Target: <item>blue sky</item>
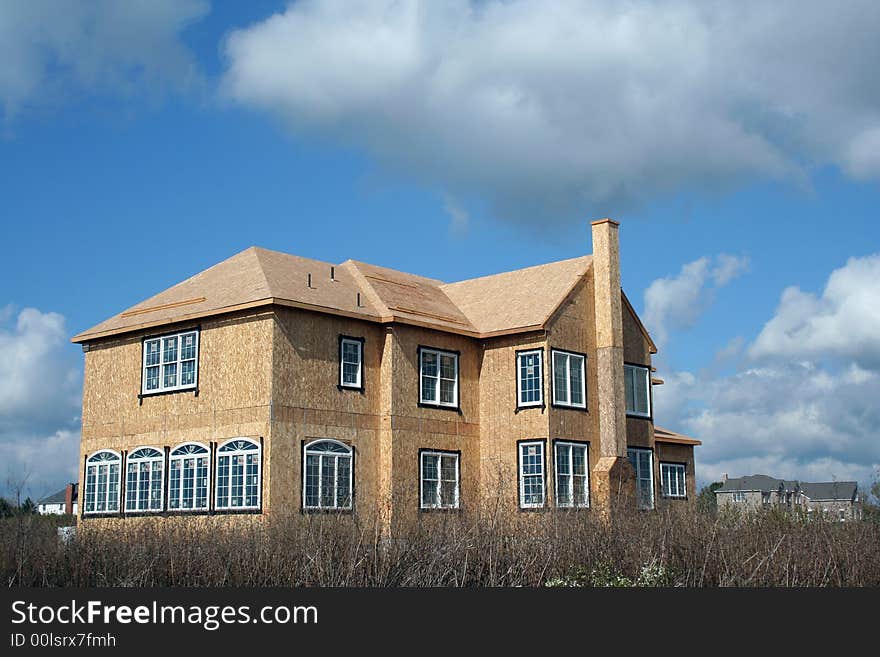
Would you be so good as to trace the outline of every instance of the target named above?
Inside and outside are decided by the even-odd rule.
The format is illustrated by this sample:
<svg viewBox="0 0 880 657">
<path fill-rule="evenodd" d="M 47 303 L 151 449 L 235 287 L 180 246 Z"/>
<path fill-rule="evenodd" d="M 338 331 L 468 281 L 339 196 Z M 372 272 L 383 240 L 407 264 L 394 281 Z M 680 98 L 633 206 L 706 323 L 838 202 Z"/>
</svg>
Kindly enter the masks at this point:
<svg viewBox="0 0 880 657">
<path fill-rule="evenodd" d="M 744 3 L 736 9 L 690 2 L 652 3 L 559 2 L 552 13 L 527 0 L 513 3 L 145 3 L 120 16 L 110 3 L 73 3 L 61 14 L 54 3 L 10 2 L 0 8 L 0 37 L 8 52 L 0 66 L 0 208 L 6 248 L 0 272 L 0 451 L 9 467 L 6 484 L 27 470 L 29 491 L 42 495 L 74 475 L 75 464 L 45 465 L 41 451 L 75 455 L 82 356 L 68 337 L 252 244 L 333 262 L 353 258 L 451 281 L 589 253 L 589 220 L 610 215 L 621 222 L 623 287 L 661 344 L 656 416 L 664 425 L 702 438 L 697 470 L 702 480 L 758 472 L 791 478 L 871 480 L 880 466 L 876 435 L 880 386 L 880 227 L 880 85 L 868 62 L 877 61 L 880 13 L 872 2 L 829 15 L 819 6 L 788 20 L 793 6 Z"/>
</svg>

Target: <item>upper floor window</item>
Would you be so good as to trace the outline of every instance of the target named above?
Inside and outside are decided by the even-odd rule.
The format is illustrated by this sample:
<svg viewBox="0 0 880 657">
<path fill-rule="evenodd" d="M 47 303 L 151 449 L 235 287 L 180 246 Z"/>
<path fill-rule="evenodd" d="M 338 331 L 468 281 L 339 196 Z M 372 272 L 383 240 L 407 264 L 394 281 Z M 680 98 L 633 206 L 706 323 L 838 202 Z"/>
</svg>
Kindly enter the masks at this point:
<svg viewBox="0 0 880 657">
<path fill-rule="evenodd" d="M 556 468 L 556 503 L 558 507 L 589 507 L 589 502 L 588 448 L 587 444 L 564 442 L 555 442 Z"/>
<path fill-rule="evenodd" d="M 626 402 L 626 413 L 646 418 L 651 416 L 650 399 L 650 371 L 648 367 L 628 364 L 624 366 Z"/>
<path fill-rule="evenodd" d="M 444 452 L 422 451 L 420 457 L 421 506 L 423 509 L 430 508 L 459 508 L 459 465 L 460 459 L 458 453 Z"/>
<path fill-rule="evenodd" d="M 207 447 L 199 443 L 185 443 L 172 450 L 169 458 L 168 509 L 174 511 L 206 511 L 209 506 L 209 467 L 210 455 Z"/>
<path fill-rule="evenodd" d="M 639 509 L 654 509 L 653 462 L 653 453 L 650 449 L 630 448 L 627 450 L 629 459 L 635 471 L 636 479 L 637 505 Z"/>
<path fill-rule="evenodd" d="M 189 331 L 171 335 L 147 339 L 143 342 L 143 380 L 142 393 L 146 394 L 195 388 L 197 379 L 199 331 Z"/>
<path fill-rule="evenodd" d="M 517 403 L 518 407 L 539 406 L 543 405 L 543 384 L 542 359 L 543 349 L 516 352 L 517 372 Z"/>
<path fill-rule="evenodd" d="M 585 367 L 585 355 L 559 350 L 552 350 L 553 376 L 553 401 L 555 405 L 582 408 L 586 408 Z"/>
<path fill-rule="evenodd" d="M 661 488 L 664 497 L 684 498 L 687 494 L 686 489 L 686 465 L 677 463 L 666 463 L 660 462 L 661 484 Z"/>
<path fill-rule="evenodd" d="M 126 460 L 126 477 L 125 508 L 126 512 L 157 512 L 162 510 L 164 481 L 163 476 L 164 454 L 156 448 L 144 447 L 135 450 L 129 454 Z"/>
<path fill-rule="evenodd" d="M 226 442 L 217 449 L 216 486 L 216 508 L 225 510 L 246 509 L 258 509 L 260 505 L 261 477 L 261 448 L 259 444 L 249 439 L 237 438 Z"/>
<path fill-rule="evenodd" d="M 420 369 L 420 403 L 425 404 L 456 408 L 458 407 L 459 357 L 456 353 L 421 347 L 419 351 Z"/>
<path fill-rule="evenodd" d="M 342 336 L 340 339 L 340 378 L 339 385 L 344 388 L 363 389 L 363 339 L 353 338 Z"/>
<path fill-rule="evenodd" d="M 86 462 L 86 473 L 84 503 L 84 513 L 88 514 L 99 513 L 114 513 L 119 511 L 119 499 L 121 472 L 121 457 L 118 453 L 108 450 L 102 450 L 89 457 Z"/>
<path fill-rule="evenodd" d="M 338 441 L 325 439 L 310 443 L 304 448 L 303 507 L 307 509 L 347 510 L 352 508 L 353 478 L 353 470 L 352 465 L 353 451 L 351 447 Z"/>
<path fill-rule="evenodd" d="M 544 506 L 545 488 L 544 441 L 525 441 L 519 443 L 519 495 L 521 508 L 538 508 Z"/>
</svg>

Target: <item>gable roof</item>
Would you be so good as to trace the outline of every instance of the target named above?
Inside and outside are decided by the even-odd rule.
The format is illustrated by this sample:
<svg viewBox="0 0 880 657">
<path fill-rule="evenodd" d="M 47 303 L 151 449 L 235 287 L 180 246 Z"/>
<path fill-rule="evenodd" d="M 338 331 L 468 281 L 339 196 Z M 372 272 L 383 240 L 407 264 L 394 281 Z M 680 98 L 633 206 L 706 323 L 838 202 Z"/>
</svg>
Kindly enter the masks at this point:
<svg viewBox="0 0 880 657">
<path fill-rule="evenodd" d="M 449 284 L 433 279 L 351 260 L 337 265 L 256 247 L 251 247 L 72 337 L 72 342 L 81 343 L 115 335 L 241 310 L 276 304 L 383 323 L 398 322 L 480 338 L 542 329 L 592 266 L 592 256 L 585 256 Z M 650 336 L 638 322 L 651 346 Z"/>
<path fill-rule="evenodd" d="M 481 334 L 485 336 L 507 332 L 513 329 L 534 330 L 542 327 L 587 272 L 592 263 L 591 255 L 575 258 L 443 285 L 441 289 L 461 311 Z"/>
<path fill-rule="evenodd" d="M 823 500 L 852 500 L 856 494 L 857 490 L 857 482 L 851 481 L 838 481 L 840 482 L 801 483 L 801 491 L 805 496 L 814 501 Z"/>
<path fill-rule="evenodd" d="M 66 487 L 53 494 L 43 498 L 36 503 L 40 505 L 51 504 L 66 504 Z M 73 485 L 72 500 L 77 501 L 78 484 L 74 483 Z"/>
<path fill-rule="evenodd" d="M 716 492 L 752 491 L 771 492 L 777 491 L 782 483 L 786 492 L 799 491 L 812 500 L 851 500 L 856 495 L 858 484 L 854 481 L 820 482 L 816 483 L 784 480 L 778 479 L 764 475 L 752 475 L 738 478 L 729 478 Z"/>
<path fill-rule="evenodd" d="M 778 479 L 766 475 L 756 474 L 758 475 L 745 476 L 737 478 L 729 478 L 716 492 L 752 491 L 771 492 L 778 491 L 781 484 L 785 491 L 795 491 L 798 486 L 798 481 L 789 481 Z"/>
</svg>

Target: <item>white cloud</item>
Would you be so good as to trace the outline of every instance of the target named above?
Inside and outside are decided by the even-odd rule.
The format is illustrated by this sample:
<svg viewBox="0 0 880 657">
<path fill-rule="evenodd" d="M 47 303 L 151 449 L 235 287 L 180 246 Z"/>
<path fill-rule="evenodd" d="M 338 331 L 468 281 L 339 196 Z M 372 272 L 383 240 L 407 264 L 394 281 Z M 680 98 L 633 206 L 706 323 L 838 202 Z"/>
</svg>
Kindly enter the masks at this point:
<svg viewBox="0 0 880 657">
<path fill-rule="evenodd" d="M 784 291 L 775 315 L 765 326 L 749 350 L 750 357 L 757 358 L 839 358 L 851 360 L 861 365 L 873 368 L 880 368 L 880 259 L 880 253 L 862 258 L 850 258 L 845 266 L 834 271 L 829 278 L 822 295 L 818 296 L 795 287 L 789 287 Z"/>
<path fill-rule="evenodd" d="M 877 343 L 880 327 L 877 310 L 880 299 L 880 256 L 850 259 L 845 266 L 831 273 L 821 297 L 793 288 L 785 289 L 777 312 L 743 354 L 743 340 L 736 338 L 719 351 L 716 361 L 728 363 L 739 358 L 746 359 L 733 374 L 725 375 L 707 368 L 698 372 L 663 372 L 666 384 L 654 390 L 657 423 L 695 435 L 705 443 L 697 450 L 698 476 L 702 481 L 717 480 L 723 472 L 736 476 L 758 473 L 807 480 L 853 479 L 866 484 L 880 469 L 880 443 L 874 439 L 880 420 L 880 347 Z"/>
<path fill-rule="evenodd" d="M 677 275 L 654 280 L 645 291 L 645 310 L 643 318 L 646 326 L 659 346 L 665 344 L 670 330 L 688 328 L 693 326 L 711 302 L 713 288 L 723 287 L 747 269 L 748 258 L 721 254 L 713 260 L 709 257 L 702 257 L 683 266 Z"/>
<path fill-rule="evenodd" d="M 447 195 L 444 198 L 444 209 L 450 219 L 449 230 L 452 235 L 460 238 L 465 236 L 468 232 L 470 219 L 469 214 L 454 198 Z"/>
<path fill-rule="evenodd" d="M 68 344 L 64 318 L 56 313 L 44 313 L 32 308 L 25 308 L 13 319 L 14 313 L 8 305 L 7 310 L 0 313 L 0 465 L 0 495 L 11 480 L 27 476 L 29 485 L 38 495 L 45 492 L 42 488 L 64 483 L 76 475 L 81 393 L 81 371 L 76 356 L 76 349 Z"/>
<path fill-rule="evenodd" d="M 205 15 L 209 8 L 206 0 L 147 0 L 123 2 L 112 0 L 72 0 L 61 4 L 47 0 L 6 0 L 0 4 L 0 104 L 7 118 L 13 117 L 31 104 L 56 103 L 73 93 L 81 91 L 109 91 L 131 95 L 144 81 L 153 87 L 188 85 L 198 78 L 195 60 L 179 39 L 180 33 L 187 25 Z"/>
<path fill-rule="evenodd" d="M 275 114 L 297 132 L 320 135 L 370 152 L 385 164 L 463 197 L 479 193 L 508 216 L 522 218 L 540 211 L 542 218 L 618 214 L 624 205 L 683 190 L 724 190 L 760 176 L 804 183 L 812 165 L 837 165 L 856 177 L 880 177 L 875 145 L 880 124 L 880 81 L 873 64 L 880 59 L 880 3 L 863 0 L 828 7 L 821 3 L 714 2 L 679 0 L 664 3 L 562 0 L 549 7 L 539 0 L 434 3 L 402 0 L 336 3 L 303 0 L 258 23 L 231 33 L 224 47 L 227 64 L 222 87 L 231 99 Z"/>
</svg>

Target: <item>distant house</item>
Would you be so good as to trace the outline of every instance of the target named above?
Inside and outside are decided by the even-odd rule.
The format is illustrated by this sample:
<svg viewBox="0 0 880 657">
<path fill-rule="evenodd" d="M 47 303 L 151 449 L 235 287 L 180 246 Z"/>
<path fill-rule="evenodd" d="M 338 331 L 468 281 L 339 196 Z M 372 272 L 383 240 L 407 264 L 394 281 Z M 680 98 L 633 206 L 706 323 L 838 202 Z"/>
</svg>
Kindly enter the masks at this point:
<svg viewBox="0 0 880 657">
<path fill-rule="evenodd" d="M 37 505 L 38 514 L 46 515 L 60 515 L 67 514 L 76 515 L 78 512 L 78 483 L 69 483 L 65 488 L 55 493 L 40 500 Z"/>
<path fill-rule="evenodd" d="M 728 478 L 725 474 L 722 487 L 715 491 L 719 509 L 729 506 L 752 510 L 783 508 L 790 510 L 798 509 L 810 515 L 819 514 L 842 521 L 861 518 L 861 505 L 856 482 L 848 481 L 814 483 L 784 480 L 758 474 L 736 478 Z"/>
</svg>

